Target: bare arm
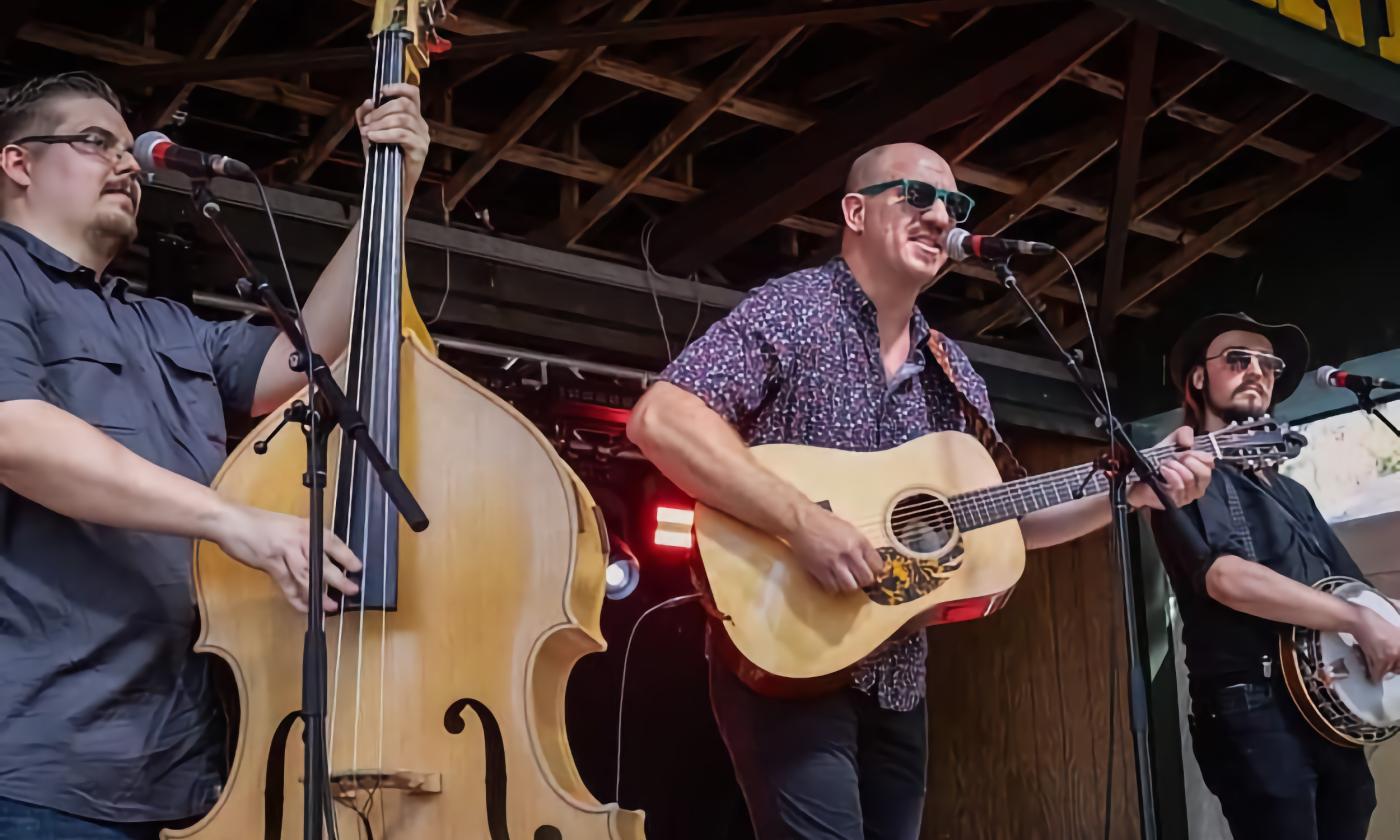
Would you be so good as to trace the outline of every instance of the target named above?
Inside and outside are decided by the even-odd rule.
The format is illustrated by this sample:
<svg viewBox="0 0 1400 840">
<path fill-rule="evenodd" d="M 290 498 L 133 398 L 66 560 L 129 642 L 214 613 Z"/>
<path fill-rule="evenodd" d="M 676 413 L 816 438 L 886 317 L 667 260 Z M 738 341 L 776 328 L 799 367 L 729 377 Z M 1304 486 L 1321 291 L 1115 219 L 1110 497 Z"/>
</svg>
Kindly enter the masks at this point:
<svg viewBox="0 0 1400 840">
<path fill-rule="evenodd" d="M 758 463 L 733 427 L 697 397 L 671 383 L 661 382 L 651 387 L 634 408 L 628 427 L 629 437 L 662 472 L 688 494 L 711 507 L 717 508 L 770 534 L 785 538 L 799 529 L 803 510 L 815 506 L 801 493 Z"/>
<path fill-rule="evenodd" d="M 303 315 L 312 348 L 332 363 L 344 350 L 348 342 L 355 280 L 355 271 L 360 227 L 357 221 L 326 267 L 303 307 Z M 291 370 L 287 363 L 293 347 L 286 335 L 279 335 L 270 347 L 264 358 L 257 380 L 251 414 L 258 417 L 273 410 L 306 385 L 305 374 Z"/>
<path fill-rule="evenodd" d="M 871 545 L 855 528 L 809 500 L 798 490 L 759 464 L 733 427 L 695 395 L 663 381 L 651 387 L 634 408 L 628 427 L 629 437 L 660 470 L 692 497 L 789 543 L 812 576 L 831 591 L 845 591 L 872 584 L 883 564 Z"/>
<path fill-rule="evenodd" d="M 1337 597 L 1321 592 L 1259 564 L 1234 555 L 1225 555 L 1216 559 L 1205 576 L 1207 593 L 1216 601 L 1232 609 L 1272 621 L 1302 626 L 1324 631 L 1353 632 L 1358 618 L 1358 608 Z"/>
<path fill-rule="evenodd" d="M 1100 494 L 1040 510 L 1023 517 L 1020 523 L 1026 548 L 1030 550 L 1049 547 L 1073 540 L 1104 527 L 1110 520 L 1110 507 L 1107 495 Z"/>
<path fill-rule="evenodd" d="M 1040 510 L 1025 516 L 1020 522 L 1027 549 L 1044 548 L 1076 539 L 1107 525 L 1112 517 L 1108 494 L 1100 495 Z M 1200 452 L 1182 451 L 1174 459 L 1163 461 L 1159 468 L 1164 490 L 1179 507 L 1200 499 L 1209 485 L 1214 464 L 1214 457 Z M 1146 484 L 1136 483 L 1128 491 L 1128 502 L 1134 508 L 1145 506 L 1161 509 L 1161 505 L 1154 492 Z M 1190 429 L 1182 426 L 1165 439 L 1189 450 L 1192 440 Z"/>
<path fill-rule="evenodd" d="M 41 400 L 0 401 L 0 484 L 44 507 L 71 518 L 102 525 L 213 540 L 235 558 L 272 576 L 292 603 L 304 609 L 307 583 L 307 535 L 304 520 L 227 503 L 208 487 L 145 460 L 84 421 Z M 361 568 L 358 559 L 332 535 L 327 543 L 324 571 L 328 583 L 338 590 L 353 593 L 356 589 L 331 558 L 353 571 Z M 335 602 L 327 598 L 328 608 L 335 608 Z"/>
<path fill-rule="evenodd" d="M 404 151 L 404 214 L 420 177 L 429 144 L 429 128 L 421 115 L 420 92 L 415 84 L 386 85 L 383 92 L 389 99 L 377 108 L 367 99 L 355 112 L 366 160 L 369 160 L 369 143 L 398 144 Z M 303 315 L 312 348 L 330 362 L 339 357 L 348 344 L 360 226 L 357 222 L 326 267 L 303 308 Z M 253 416 L 265 414 L 283 403 L 305 385 L 305 375 L 290 370 L 286 362 L 293 347 L 285 336 L 278 336 L 265 357 L 257 381 L 253 405 Z"/>
<path fill-rule="evenodd" d="M 19 400 L 0 403 L 0 484 L 42 506 L 68 517 L 97 524 L 198 538 L 211 537 L 216 531 L 225 507 L 212 489 L 148 462 L 87 423 L 48 403 L 36 400 Z"/>
<path fill-rule="evenodd" d="M 1206 573 L 1205 584 L 1209 596 L 1229 608 L 1268 620 L 1326 631 L 1350 633 L 1355 638 L 1365 656 L 1372 679 L 1378 679 L 1388 673 L 1400 673 L 1400 630 L 1370 610 L 1355 605 L 1280 574 L 1264 566 L 1233 555 L 1225 555 L 1216 559 Z"/>
</svg>

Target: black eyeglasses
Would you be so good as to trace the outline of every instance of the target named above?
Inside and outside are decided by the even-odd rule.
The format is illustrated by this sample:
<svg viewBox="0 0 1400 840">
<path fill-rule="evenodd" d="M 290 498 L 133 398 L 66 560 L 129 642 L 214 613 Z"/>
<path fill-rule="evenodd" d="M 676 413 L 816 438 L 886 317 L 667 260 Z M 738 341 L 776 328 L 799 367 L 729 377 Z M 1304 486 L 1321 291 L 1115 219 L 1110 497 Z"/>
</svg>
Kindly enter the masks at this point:
<svg viewBox="0 0 1400 840">
<path fill-rule="evenodd" d="M 958 191 L 944 189 L 921 181 L 910 179 L 900 179 L 880 183 L 854 191 L 864 196 L 873 196 L 892 188 L 902 189 L 903 199 L 913 208 L 923 210 L 930 208 L 938 200 L 944 201 L 948 213 L 952 220 L 959 223 L 967 220 L 975 203 L 971 197 Z"/>
<path fill-rule="evenodd" d="M 98 154 L 106 158 L 110 163 L 115 163 L 132 150 L 115 136 L 105 131 L 94 130 L 80 133 L 59 135 L 33 135 L 20 138 L 12 142 L 12 146 L 26 143 L 59 144 L 69 144 L 81 151 L 92 154 Z"/>
<path fill-rule="evenodd" d="M 1286 366 L 1283 359 L 1273 354 L 1262 351 L 1237 348 L 1231 348 L 1213 356 L 1206 357 L 1205 362 L 1222 357 L 1230 369 L 1234 372 L 1242 372 L 1247 371 L 1253 361 L 1258 361 L 1261 370 L 1265 375 L 1274 376 L 1282 373 Z"/>
</svg>

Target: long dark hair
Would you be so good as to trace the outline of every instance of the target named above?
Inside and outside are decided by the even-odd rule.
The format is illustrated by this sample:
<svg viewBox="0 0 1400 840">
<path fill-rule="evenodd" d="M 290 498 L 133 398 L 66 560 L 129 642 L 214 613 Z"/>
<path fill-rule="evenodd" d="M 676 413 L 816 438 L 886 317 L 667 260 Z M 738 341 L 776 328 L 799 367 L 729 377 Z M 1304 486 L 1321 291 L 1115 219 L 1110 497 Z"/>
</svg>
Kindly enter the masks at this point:
<svg viewBox="0 0 1400 840">
<path fill-rule="evenodd" d="M 1208 388 L 1208 381 L 1203 382 L 1204 388 L 1196 388 L 1191 382 L 1196 364 L 1186 372 L 1183 383 L 1182 409 L 1183 419 L 1183 424 L 1189 426 L 1195 434 L 1200 434 L 1205 425 L 1206 399 L 1205 388 Z"/>
</svg>

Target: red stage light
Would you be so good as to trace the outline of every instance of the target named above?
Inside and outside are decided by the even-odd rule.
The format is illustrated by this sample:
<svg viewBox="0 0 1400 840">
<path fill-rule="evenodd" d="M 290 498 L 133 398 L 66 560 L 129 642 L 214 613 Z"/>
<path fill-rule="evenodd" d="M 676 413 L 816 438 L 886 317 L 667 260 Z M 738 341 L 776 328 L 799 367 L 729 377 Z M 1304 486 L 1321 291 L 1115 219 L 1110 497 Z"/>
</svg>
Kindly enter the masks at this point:
<svg viewBox="0 0 1400 840">
<path fill-rule="evenodd" d="M 658 505 L 656 509 L 656 521 L 657 525 L 654 535 L 654 545 L 659 546 L 688 549 L 693 546 L 692 528 L 694 520 L 694 509 Z"/>
</svg>

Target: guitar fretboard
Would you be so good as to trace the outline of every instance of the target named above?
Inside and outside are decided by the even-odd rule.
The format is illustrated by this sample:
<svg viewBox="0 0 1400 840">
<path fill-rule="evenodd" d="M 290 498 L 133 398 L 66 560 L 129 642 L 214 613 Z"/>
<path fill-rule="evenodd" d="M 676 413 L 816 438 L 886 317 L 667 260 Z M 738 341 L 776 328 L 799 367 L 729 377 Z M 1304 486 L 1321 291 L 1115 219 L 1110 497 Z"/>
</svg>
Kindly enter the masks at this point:
<svg viewBox="0 0 1400 840">
<path fill-rule="evenodd" d="M 949 500 L 960 530 L 967 531 L 1026 515 L 1035 511 L 1085 497 L 1107 492 L 1110 485 L 1109 477 L 1094 464 L 1084 464 L 953 496 Z M 1154 468 L 1180 450 L 1173 443 L 1143 450 L 1144 457 Z M 1201 451 L 1212 451 L 1212 444 L 1207 436 L 1196 438 L 1194 449 Z M 1129 474 L 1129 482 L 1136 482 L 1136 476 Z"/>
</svg>

